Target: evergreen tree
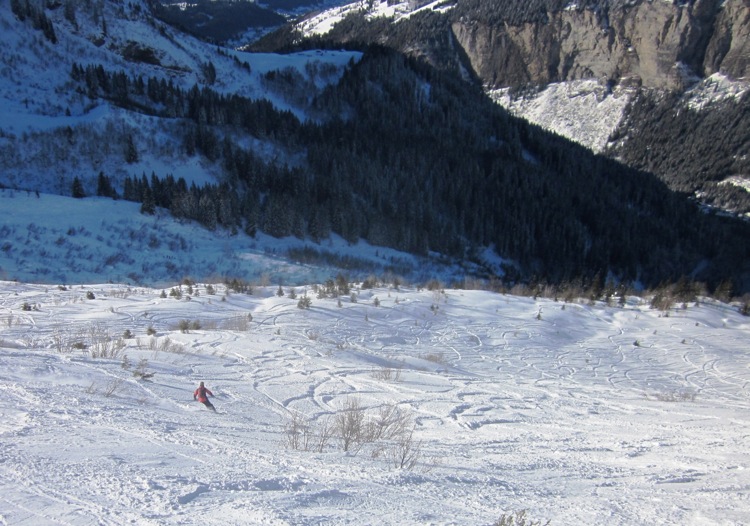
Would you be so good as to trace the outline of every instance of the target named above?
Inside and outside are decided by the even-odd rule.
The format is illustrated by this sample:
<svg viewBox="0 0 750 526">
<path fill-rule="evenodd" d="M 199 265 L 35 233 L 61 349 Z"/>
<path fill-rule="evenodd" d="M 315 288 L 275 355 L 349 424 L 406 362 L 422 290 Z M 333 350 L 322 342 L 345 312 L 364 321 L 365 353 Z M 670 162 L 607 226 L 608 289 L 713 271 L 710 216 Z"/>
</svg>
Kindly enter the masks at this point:
<svg viewBox="0 0 750 526">
<path fill-rule="evenodd" d="M 123 186 L 123 198 L 128 201 L 136 202 L 140 202 L 142 196 L 139 190 L 139 185 L 129 176 L 127 176 L 124 181 Z"/>
<path fill-rule="evenodd" d="M 112 186 L 109 178 L 104 173 L 100 171 L 98 176 L 97 183 L 97 196 L 102 197 L 117 198 L 117 193 Z"/>
<path fill-rule="evenodd" d="M 152 191 L 149 185 L 145 185 L 142 189 L 142 198 L 140 212 L 143 214 L 151 215 L 155 214 L 156 210 L 156 206 Z"/>
<path fill-rule="evenodd" d="M 86 197 L 86 195 L 81 180 L 77 176 L 73 179 L 71 191 L 73 198 L 82 198 Z"/>
<path fill-rule="evenodd" d="M 210 230 L 215 230 L 218 222 L 215 203 L 213 198 L 209 193 L 204 191 L 202 196 L 200 197 L 198 205 L 199 207 L 199 219 L 200 223 Z"/>
<path fill-rule="evenodd" d="M 139 157 L 138 153 L 132 134 L 127 134 L 125 141 L 125 161 L 129 164 L 133 164 L 139 161 Z"/>
</svg>

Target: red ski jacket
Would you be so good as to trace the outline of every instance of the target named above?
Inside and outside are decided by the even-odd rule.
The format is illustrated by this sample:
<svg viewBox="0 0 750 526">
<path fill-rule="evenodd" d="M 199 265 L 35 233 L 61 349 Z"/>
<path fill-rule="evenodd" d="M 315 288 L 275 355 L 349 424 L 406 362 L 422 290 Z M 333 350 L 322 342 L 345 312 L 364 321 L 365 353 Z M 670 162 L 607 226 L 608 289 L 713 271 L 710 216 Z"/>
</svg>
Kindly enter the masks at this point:
<svg viewBox="0 0 750 526">
<path fill-rule="evenodd" d="M 199 387 L 194 391 L 194 396 L 199 402 L 203 403 L 208 402 L 207 395 L 213 396 L 213 394 L 208 388 L 204 387 Z"/>
</svg>

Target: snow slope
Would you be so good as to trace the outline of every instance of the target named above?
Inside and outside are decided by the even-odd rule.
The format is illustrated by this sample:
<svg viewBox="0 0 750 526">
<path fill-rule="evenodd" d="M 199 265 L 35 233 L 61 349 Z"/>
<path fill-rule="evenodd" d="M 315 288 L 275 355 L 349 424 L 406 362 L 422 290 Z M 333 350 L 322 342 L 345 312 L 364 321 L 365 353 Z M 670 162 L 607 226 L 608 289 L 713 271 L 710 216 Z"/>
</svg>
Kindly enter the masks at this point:
<svg viewBox="0 0 750 526">
<path fill-rule="evenodd" d="M 636 94 L 637 90 L 616 86 L 611 92 L 597 80 L 590 79 L 552 84 L 536 92 L 519 96 L 512 95 L 509 89 L 490 90 L 488 94 L 493 100 L 507 109 L 513 114 L 577 142 L 596 152 L 601 152 L 608 144 L 610 135 L 616 130 L 624 115 L 625 110 Z"/>
<path fill-rule="evenodd" d="M 351 3 L 334 6 L 302 18 L 297 24 L 297 28 L 304 36 L 325 35 L 339 22 L 351 14 L 363 12 L 368 19 L 387 18 L 397 22 L 408 18 L 422 10 L 443 11 L 452 9 L 453 5 L 448 5 L 442 0 L 438 0 L 422 2 L 398 1 L 365 1 L 360 0 Z"/>
<path fill-rule="evenodd" d="M 252 54 L 213 46 L 177 31 L 152 18 L 143 0 L 124 3 L 108 1 L 101 2 L 101 14 L 92 3 L 78 4 L 75 26 L 63 14 L 64 9 L 48 9 L 44 11 L 54 24 L 57 42 L 51 43 L 27 21 L 18 21 L 7 2 L 0 3 L 0 145 L 0 187 L 68 195 L 74 178 L 80 179 L 89 195 L 95 194 L 98 173 L 108 175 L 117 190 L 122 192 L 122 183 L 127 176 L 156 175 L 162 179 L 170 174 L 198 184 L 217 182 L 222 170 L 197 156 L 183 155 L 181 122 L 123 110 L 102 99 L 91 99 L 71 81 L 73 64 L 101 66 L 108 72 L 123 72 L 132 78 L 162 79 L 184 89 L 208 87 L 220 93 L 268 100 L 278 108 L 306 120 L 308 100 L 326 86 L 338 80 L 351 60 L 358 60 L 360 53 L 316 50 L 292 54 Z M 292 93 L 264 80 L 267 72 L 297 70 L 300 93 Z M 238 141 L 264 158 L 290 156 L 290 152 L 277 152 L 273 144 L 239 136 Z M 135 143 L 139 158 L 137 163 L 125 163 L 124 146 L 128 137 Z M 151 58 L 151 62 L 129 59 L 134 49 Z M 205 73 L 209 63 L 217 73 L 213 79 Z"/>
<path fill-rule="evenodd" d="M 750 322 L 727 305 L 707 302 L 662 313 L 630 299 L 624 307 L 557 302 L 474 291 L 354 288 L 355 297 L 317 299 L 311 289 L 312 308 L 300 309 L 290 295 L 276 296 L 277 287 L 256 287 L 252 295 L 232 293 L 217 285 L 213 294 L 200 283 L 177 299 L 156 289 L 115 285 L 59 287 L 4 282 L 0 284 L 0 381 L 5 399 L 0 410 L 0 523 L 9 525 L 230 524 L 315 525 L 319 524 L 490 525 L 502 515 L 528 509 L 528 519 L 559 525 L 737 525 L 750 523 L 750 358 L 746 352 Z M 382 439 L 345 451 L 335 435 L 320 448 L 289 448 L 292 415 L 318 430 L 355 401 L 368 419 L 393 406 L 414 425 L 409 449 L 419 458 L 401 468 L 396 460 L 404 442 Z M 213 391 L 218 415 L 205 409 L 190 396 L 201 380 Z M 127 330 L 133 336 L 116 345 Z"/>
<path fill-rule="evenodd" d="M 430 261 L 383 247 L 372 246 L 362 241 L 352 245 L 334 234 L 321 245 L 291 237 L 279 239 L 258 232 L 254 238 L 241 231 L 235 232 L 219 229 L 211 231 L 190 222 L 177 222 L 163 209 L 152 216 L 141 214 L 137 203 L 93 197 L 82 199 L 22 191 L 0 190 L 0 210 L 4 215 L 0 227 L 0 279 L 23 282 L 77 284 L 104 282 L 143 284 L 153 286 L 170 285 L 185 278 L 200 280 L 221 281 L 225 278 L 246 280 L 257 284 L 294 285 L 305 283 L 322 283 L 340 273 L 363 279 L 370 273 L 381 275 L 391 272 L 418 282 L 441 276 L 448 281 L 465 277 L 466 267 L 444 262 Z M 322 256 L 323 261 L 303 261 L 290 255 L 291 249 L 312 251 Z M 337 268 L 325 258 L 344 260 Z M 346 258 L 358 263 L 357 268 L 347 268 Z"/>
</svg>

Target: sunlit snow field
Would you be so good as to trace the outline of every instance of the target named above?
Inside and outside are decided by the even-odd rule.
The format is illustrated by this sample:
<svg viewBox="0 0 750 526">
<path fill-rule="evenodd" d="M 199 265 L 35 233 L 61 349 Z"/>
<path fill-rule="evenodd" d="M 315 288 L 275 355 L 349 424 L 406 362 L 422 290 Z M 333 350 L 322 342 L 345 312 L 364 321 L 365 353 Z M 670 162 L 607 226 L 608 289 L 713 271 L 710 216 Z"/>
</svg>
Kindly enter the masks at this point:
<svg viewBox="0 0 750 526">
<path fill-rule="evenodd" d="M 297 307 L 305 287 L 286 288 L 256 286 L 250 294 L 227 292 L 224 285 L 183 287 L 180 299 L 163 290 L 120 285 L 56 286 L 0 282 L 0 382 L 5 401 L 0 407 L 0 523 L 9 525 L 168 524 L 429 524 L 490 525 L 503 515 L 526 509 L 528 518 L 560 525 L 747 524 L 750 519 L 750 359 L 747 346 L 750 320 L 729 306 L 709 301 L 661 312 L 633 297 L 622 307 L 526 298 L 480 291 L 352 288 L 353 294 L 320 299 L 309 286 L 310 309 Z M 354 404 L 370 420 L 385 408 L 397 408 L 412 428 L 409 463 L 398 463 L 399 440 L 380 439 L 345 449 L 334 433 L 322 447 L 290 447 L 290 424 L 295 418 L 318 430 Z M 216 415 L 194 401 L 191 394 L 201 380 L 213 391 Z"/>
</svg>

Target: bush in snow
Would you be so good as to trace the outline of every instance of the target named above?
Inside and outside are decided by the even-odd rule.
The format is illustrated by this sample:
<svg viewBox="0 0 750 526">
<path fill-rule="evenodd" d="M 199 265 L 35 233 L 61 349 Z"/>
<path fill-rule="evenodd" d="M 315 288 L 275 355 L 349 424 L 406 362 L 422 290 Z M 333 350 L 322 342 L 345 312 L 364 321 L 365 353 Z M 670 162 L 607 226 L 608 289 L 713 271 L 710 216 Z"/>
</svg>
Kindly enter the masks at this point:
<svg viewBox="0 0 750 526">
<path fill-rule="evenodd" d="M 526 510 L 522 510 L 513 513 L 503 514 L 492 526 L 548 526 L 551 521 L 549 520 L 545 522 L 531 520 L 526 518 Z"/>
</svg>

